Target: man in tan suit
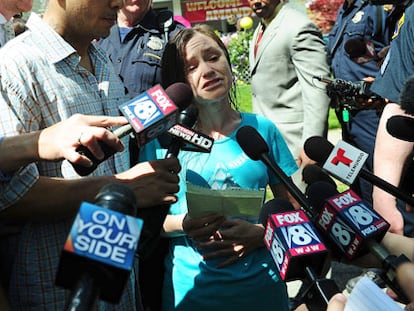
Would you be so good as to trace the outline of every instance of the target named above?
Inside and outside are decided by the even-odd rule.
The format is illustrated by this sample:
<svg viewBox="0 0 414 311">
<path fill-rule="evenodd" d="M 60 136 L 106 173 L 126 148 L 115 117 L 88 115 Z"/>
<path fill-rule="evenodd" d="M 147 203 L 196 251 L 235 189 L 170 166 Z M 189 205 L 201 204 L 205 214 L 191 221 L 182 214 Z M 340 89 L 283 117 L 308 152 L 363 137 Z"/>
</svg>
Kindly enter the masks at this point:
<svg viewBox="0 0 414 311">
<path fill-rule="evenodd" d="M 314 135 L 327 136 L 327 120 L 329 108 L 329 98 L 319 84 L 315 86 L 313 76 L 329 77 L 329 67 L 326 61 L 326 48 L 320 31 L 306 15 L 278 0 L 249 0 L 250 7 L 261 20 L 254 34 L 249 53 L 249 58 L 251 73 L 252 98 L 253 112 L 263 115 L 271 120 L 278 126 L 298 164 L 302 168 L 312 161 L 303 153 L 303 145 L 307 138 Z M 301 182 L 301 168 L 293 177 L 296 184 L 303 190 L 305 185 Z"/>
</svg>

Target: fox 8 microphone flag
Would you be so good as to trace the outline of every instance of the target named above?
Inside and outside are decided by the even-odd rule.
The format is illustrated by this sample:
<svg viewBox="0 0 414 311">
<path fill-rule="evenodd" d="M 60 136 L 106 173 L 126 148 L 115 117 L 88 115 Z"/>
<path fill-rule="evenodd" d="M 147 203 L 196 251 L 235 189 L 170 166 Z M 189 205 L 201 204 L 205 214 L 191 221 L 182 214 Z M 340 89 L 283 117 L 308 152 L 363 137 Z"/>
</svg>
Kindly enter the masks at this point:
<svg viewBox="0 0 414 311">
<path fill-rule="evenodd" d="M 157 85 L 118 107 L 136 132 L 138 145 L 142 146 L 158 136 L 160 133 L 164 132 L 170 128 L 176 123 L 179 110 L 175 104 L 160 85 Z"/>
<path fill-rule="evenodd" d="M 359 253 L 367 252 L 368 248 L 364 245 L 364 241 L 370 238 L 375 239 L 378 243 L 382 240 L 390 225 L 374 210 L 370 208 L 357 196 L 355 192 L 350 189 L 327 200 L 318 216 L 316 226 L 323 232 L 331 237 L 332 241 L 338 246 L 348 259 L 353 259 Z"/>
<path fill-rule="evenodd" d="M 282 280 L 286 281 L 306 278 L 304 266 L 309 265 L 315 269 L 317 274 L 321 273 L 328 252 L 321 238 L 312 224 L 302 209 L 301 210 L 270 215 L 267 222 L 264 240 L 265 244 L 274 260 Z"/>
</svg>

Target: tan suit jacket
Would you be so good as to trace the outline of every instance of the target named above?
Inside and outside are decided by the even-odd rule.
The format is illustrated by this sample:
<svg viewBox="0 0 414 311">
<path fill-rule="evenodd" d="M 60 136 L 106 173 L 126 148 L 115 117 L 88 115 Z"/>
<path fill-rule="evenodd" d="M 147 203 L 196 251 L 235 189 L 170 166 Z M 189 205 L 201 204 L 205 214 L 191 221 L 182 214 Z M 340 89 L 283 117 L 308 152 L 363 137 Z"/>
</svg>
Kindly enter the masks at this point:
<svg viewBox="0 0 414 311">
<path fill-rule="evenodd" d="M 329 77 L 329 69 L 326 59 L 326 48 L 320 31 L 305 14 L 284 4 L 279 12 L 266 29 L 259 45 L 256 58 L 253 52 L 260 25 L 256 29 L 250 46 L 249 57 L 251 73 L 252 100 L 253 112 L 265 116 L 275 123 L 284 137 L 293 155 L 296 160 L 304 142 L 309 136 L 320 135 L 326 136 L 327 126 L 327 119 L 329 108 L 329 99 L 324 88 L 321 90 L 321 83 L 313 79 L 314 75 Z"/>
</svg>

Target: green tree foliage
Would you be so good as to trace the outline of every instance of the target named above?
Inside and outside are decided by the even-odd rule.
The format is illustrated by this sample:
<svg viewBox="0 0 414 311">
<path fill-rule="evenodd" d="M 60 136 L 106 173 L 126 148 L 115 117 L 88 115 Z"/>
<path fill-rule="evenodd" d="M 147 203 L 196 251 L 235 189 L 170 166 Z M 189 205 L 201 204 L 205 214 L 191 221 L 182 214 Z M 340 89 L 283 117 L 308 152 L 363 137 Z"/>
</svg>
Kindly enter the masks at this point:
<svg viewBox="0 0 414 311">
<path fill-rule="evenodd" d="M 240 31 L 230 36 L 230 39 L 228 43 L 228 49 L 234 75 L 238 84 L 242 84 L 249 83 L 250 80 L 249 63 L 248 57 L 250 41 L 252 40 L 253 32 L 251 31 Z"/>
</svg>

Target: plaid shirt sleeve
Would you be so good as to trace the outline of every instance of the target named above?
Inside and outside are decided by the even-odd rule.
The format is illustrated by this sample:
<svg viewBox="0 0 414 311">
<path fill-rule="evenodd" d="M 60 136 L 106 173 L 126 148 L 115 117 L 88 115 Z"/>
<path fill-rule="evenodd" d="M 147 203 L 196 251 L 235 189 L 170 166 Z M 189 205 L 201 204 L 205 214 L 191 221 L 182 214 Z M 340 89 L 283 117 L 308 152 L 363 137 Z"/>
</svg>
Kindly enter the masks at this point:
<svg viewBox="0 0 414 311">
<path fill-rule="evenodd" d="M 14 204 L 22 198 L 33 185 L 38 181 L 39 175 L 37 168 L 33 163 L 27 166 L 22 168 L 12 176 L 6 181 L 1 180 L 0 185 L 0 211 Z"/>
</svg>

